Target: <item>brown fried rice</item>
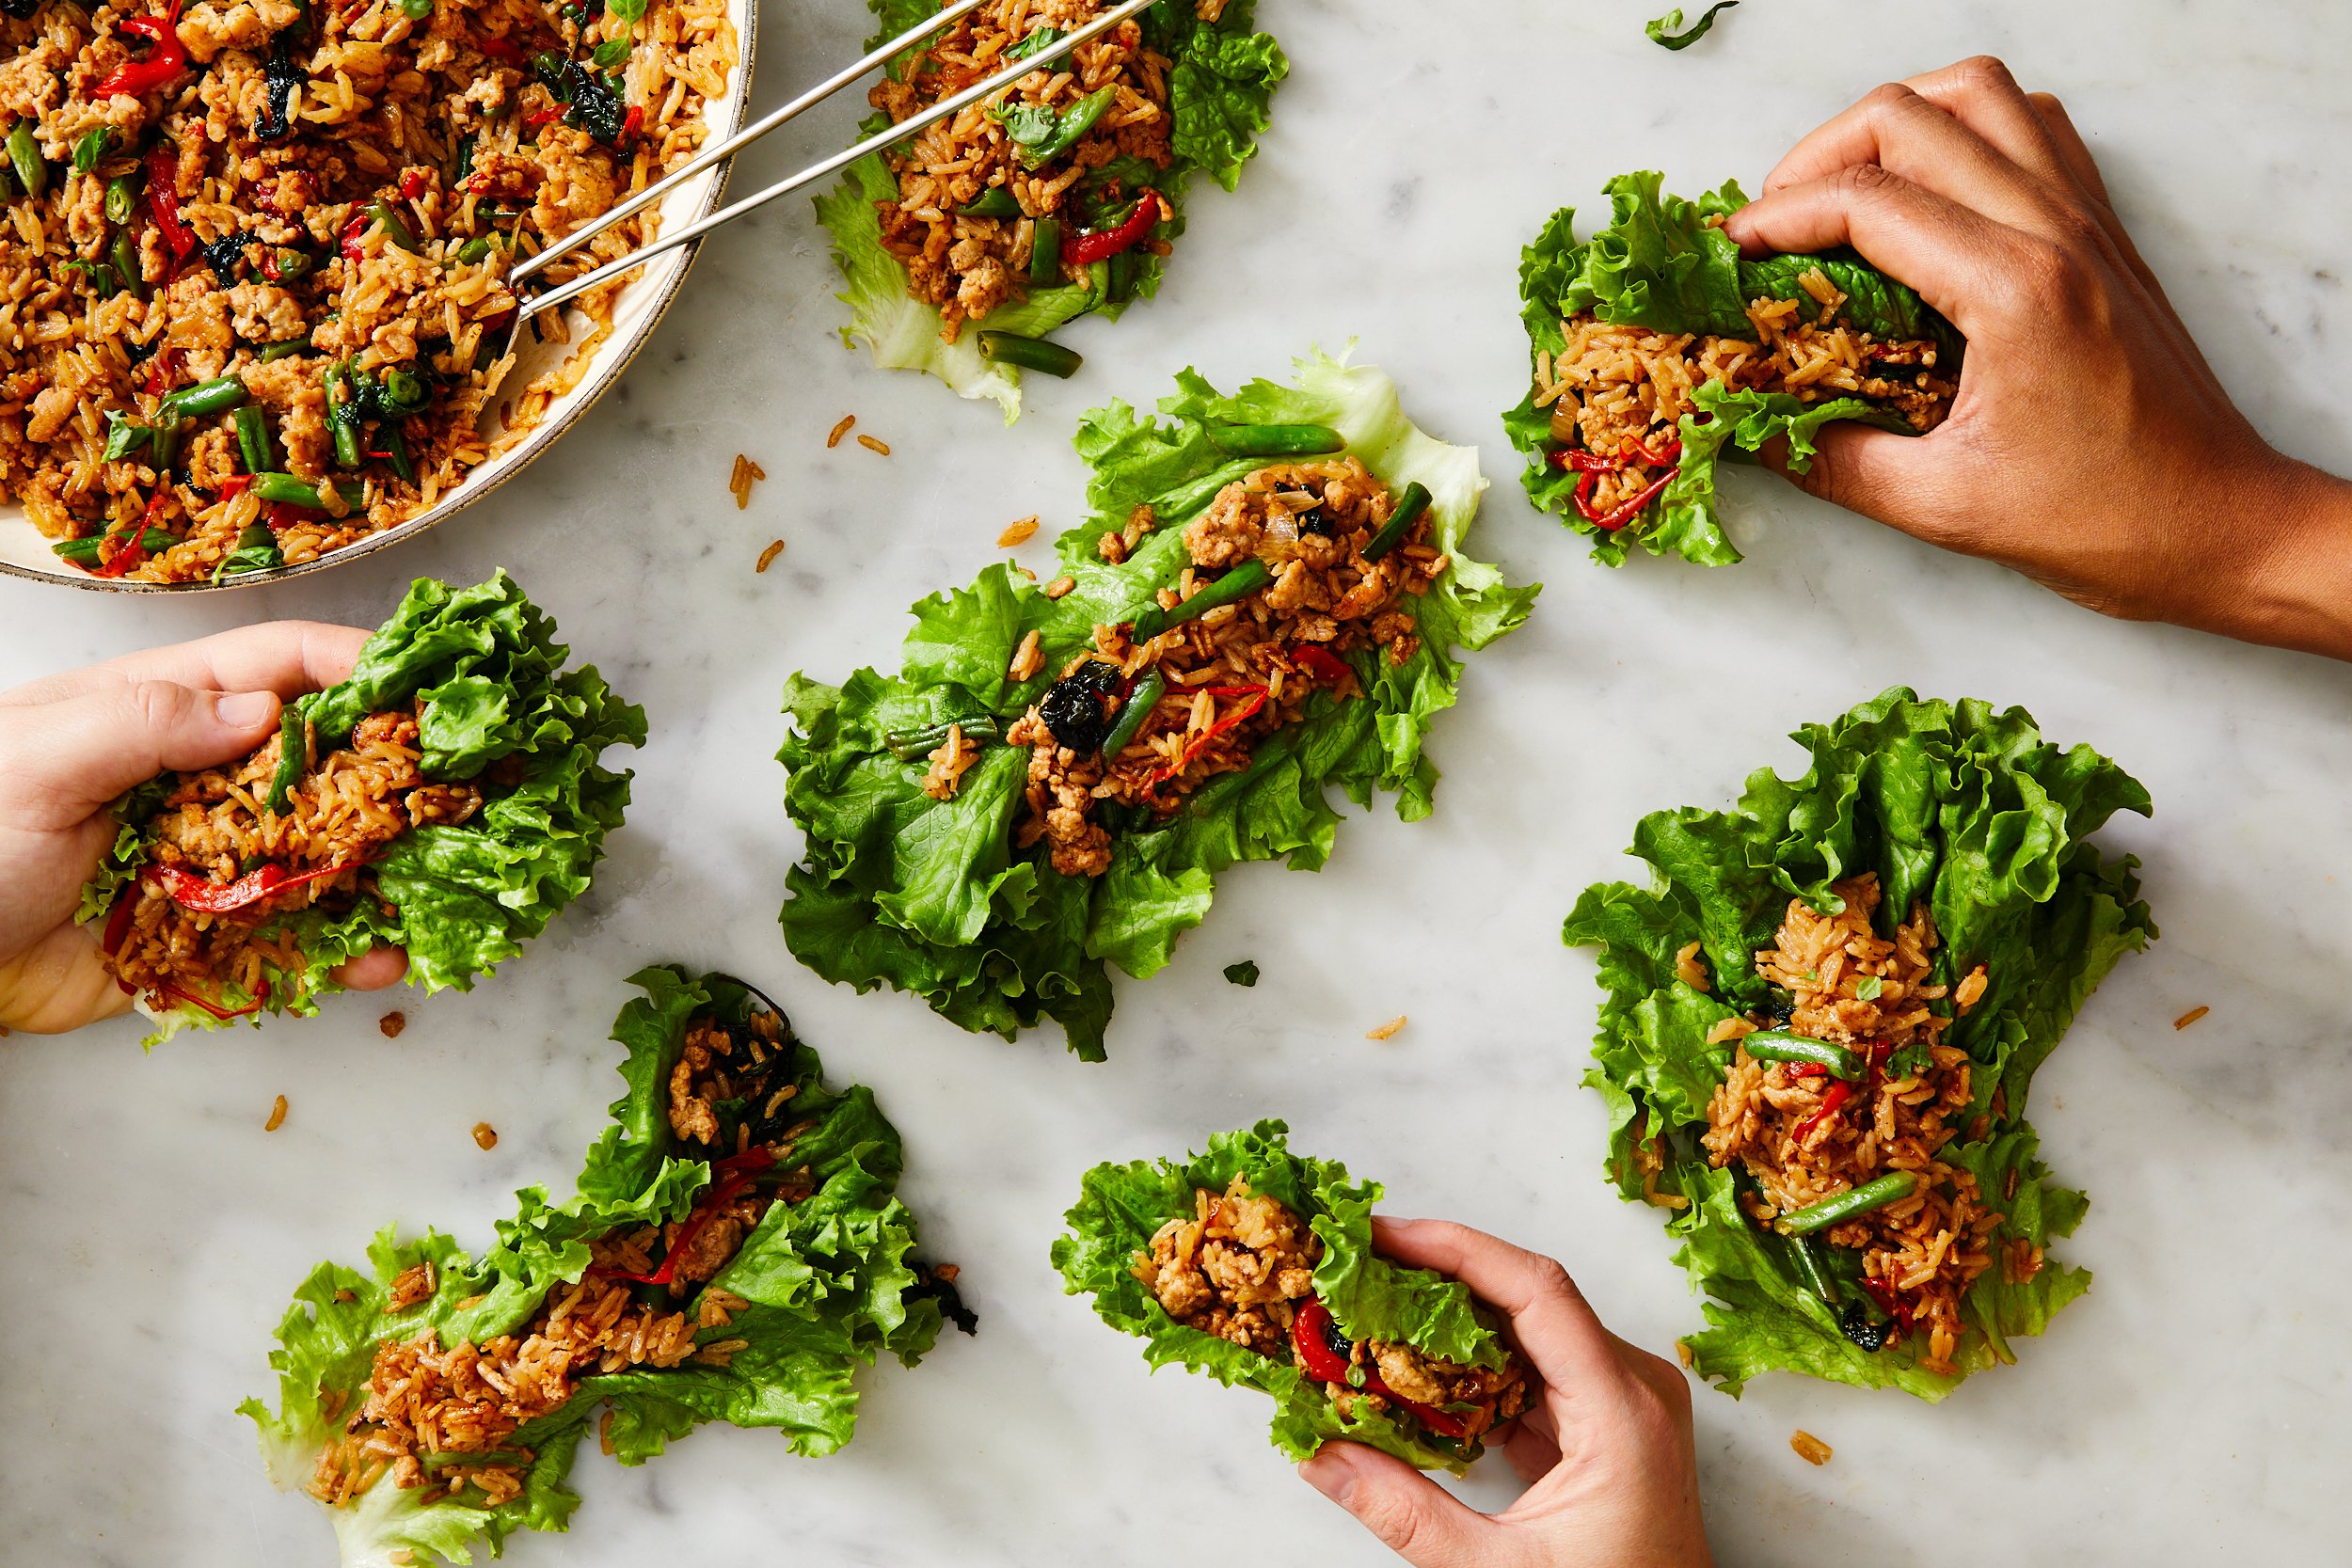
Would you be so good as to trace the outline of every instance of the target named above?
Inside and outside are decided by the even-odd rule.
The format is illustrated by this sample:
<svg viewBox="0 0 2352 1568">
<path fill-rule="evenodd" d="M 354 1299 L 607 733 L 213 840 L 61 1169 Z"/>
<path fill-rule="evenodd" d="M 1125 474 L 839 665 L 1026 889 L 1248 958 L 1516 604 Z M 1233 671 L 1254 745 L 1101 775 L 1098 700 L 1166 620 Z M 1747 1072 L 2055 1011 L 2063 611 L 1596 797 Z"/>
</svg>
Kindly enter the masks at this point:
<svg viewBox="0 0 2352 1568">
<path fill-rule="evenodd" d="M 1326 1334 L 1326 1348 L 1370 1375 L 1367 1387 L 1337 1380 L 1322 1383 L 1327 1397 L 1351 1416 L 1359 1405 L 1425 1420 L 1429 1412 L 1451 1412 L 1466 1430 L 1459 1440 L 1469 1445 L 1520 1413 L 1526 1399 L 1526 1372 L 1515 1355 L 1501 1370 L 1462 1365 L 1431 1355 L 1403 1342 L 1365 1339 L 1342 1348 L 1329 1340 L 1328 1318 L 1316 1301 L 1312 1275 L 1325 1243 L 1288 1207 L 1270 1196 L 1253 1194 L 1238 1175 L 1222 1195 L 1196 1188 L 1194 1214 L 1167 1221 L 1135 1261 L 1133 1272 L 1175 1322 L 1273 1358 L 1292 1362 L 1312 1379 L 1315 1373 L 1295 1333 L 1310 1326 Z"/>
<path fill-rule="evenodd" d="M 508 269 L 689 157 L 705 137 L 704 103 L 723 91 L 739 49 L 723 0 L 654 0 L 633 27 L 594 1 L 559 9 L 517 0 L 440 0 L 421 22 L 393 0 L 193 0 L 148 20 L 146 0 L 36 0 L 27 18 L 0 17 L 0 125 L 30 129 L 47 170 L 38 194 L 8 181 L 0 289 L 0 500 L 15 500 L 53 541 L 88 541 L 66 557 L 98 575 L 175 583 L 216 576 L 244 544 L 301 563 L 419 514 L 521 436 L 585 372 L 588 353 L 610 333 L 614 286 L 581 297 L 590 329 L 569 357 L 502 400 L 495 435 L 482 430 L 514 357 L 501 357 L 515 306 Z M 276 467 L 317 487 L 317 509 L 256 497 L 227 410 L 186 419 L 176 434 L 105 457 L 116 426 L 167 426 L 166 396 L 229 375 L 266 418 Z M 650 213 L 619 223 L 547 271 L 557 283 L 620 256 L 652 235 Z M 328 421 L 327 372 L 338 367 L 361 392 L 358 465 L 338 465 Z M 376 397 L 387 373 L 421 382 L 422 405 L 404 415 Z M 162 59 L 161 79 L 133 97 L 106 78 Z M 535 55 L 588 111 L 566 112 L 532 64 Z"/>
</svg>

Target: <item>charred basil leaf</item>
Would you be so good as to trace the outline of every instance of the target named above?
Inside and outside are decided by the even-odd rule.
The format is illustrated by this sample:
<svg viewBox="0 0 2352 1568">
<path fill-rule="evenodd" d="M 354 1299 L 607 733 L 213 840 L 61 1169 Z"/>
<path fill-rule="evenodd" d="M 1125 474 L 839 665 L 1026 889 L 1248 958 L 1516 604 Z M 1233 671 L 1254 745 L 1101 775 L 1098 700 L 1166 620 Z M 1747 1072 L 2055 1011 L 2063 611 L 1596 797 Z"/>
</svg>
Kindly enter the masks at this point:
<svg viewBox="0 0 2352 1568">
<path fill-rule="evenodd" d="M 1060 746 L 1086 755 L 1099 751 L 1110 729 L 1104 700 L 1121 680 L 1117 666 L 1090 659 L 1051 687 L 1040 705 L 1040 715 Z"/>
<path fill-rule="evenodd" d="M 1882 1349 L 1887 1340 L 1892 1322 L 1874 1320 L 1861 1302 L 1848 1304 L 1840 1315 L 1840 1328 L 1847 1338 L 1864 1351 L 1874 1353 Z"/>
<path fill-rule="evenodd" d="M 289 110 L 294 90 L 307 80 L 307 72 L 294 58 L 291 41 L 287 34 L 282 31 L 273 41 L 263 72 L 266 93 L 266 108 L 256 128 L 257 139 L 269 142 L 283 138 L 290 131 Z"/>
<path fill-rule="evenodd" d="M 235 268 L 245 258 L 248 239 L 243 233 L 233 233 L 199 246 L 199 253 L 224 286 L 235 282 Z"/>
</svg>

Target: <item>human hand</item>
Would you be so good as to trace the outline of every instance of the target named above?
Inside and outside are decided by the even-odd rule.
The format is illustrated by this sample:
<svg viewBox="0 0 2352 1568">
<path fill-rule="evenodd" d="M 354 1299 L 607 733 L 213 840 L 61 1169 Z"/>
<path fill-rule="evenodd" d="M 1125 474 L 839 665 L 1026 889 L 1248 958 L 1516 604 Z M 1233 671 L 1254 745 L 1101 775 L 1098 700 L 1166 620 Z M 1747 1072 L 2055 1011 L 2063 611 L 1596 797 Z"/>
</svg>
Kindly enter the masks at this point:
<svg viewBox="0 0 2352 1568">
<path fill-rule="evenodd" d="M 0 1025 L 38 1033 L 60 1032 L 121 1012 L 132 1003 L 102 967 L 97 934 L 72 922 L 80 893 L 118 830 L 104 808 L 118 794 L 163 770 L 204 768 L 238 760 L 258 748 L 278 726 L 282 699 L 321 689 L 347 675 L 368 633 L 313 623 L 267 623 L 52 676 L 0 694 Z M 381 948 L 340 968 L 336 978 L 350 989 L 373 990 L 395 984 L 406 970 L 405 955 Z"/>
<path fill-rule="evenodd" d="M 1877 90 L 1801 141 L 1768 177 L 1759 198 L 1729 218 L 1725 232 L 1747 251 L 1811 252 L 1847 244 L 1919 292 L 1960 328 L 1969 347 L 1949 420 L 1916 439 L 1845 422 L 1825 429 L 1809 473 L 1789 476 L 1809 491 L 1937 545 L 2006 563 L 2084 606 L 2124 618 L 2163 620 L 2238 638 L 2352 658 L 2352 485 L 2277 453 L 2234 407 L 2116 215 L 2090 151 L 2055 97 L 2024 93 L 1999 60 L 1980 57 Z"/>
<path fill-rule="evenodd" d="M 1491 1517 L 1474 1511 L 1404 1461 L 1358 1444 L 1327 1443 L 1299 1472 L 1417 1568 L 1705 1568 L 1710 1561 L 1701 1519 L 1688 1384 L 1677 1367 L 1621 1341 L 1601 1324 L 1560 1264 L 1457 1224 L 1374 1219 L 1378 1249 L 1399 1262 L 1435 1270 L 1468 1286 L 1475 1296 L 1506 1315 L 1512 1335 L 1540 1383 L 1504 1444 L 1504 1451 L 1530 1489 L 1507 1510 Z"/>
</svg>

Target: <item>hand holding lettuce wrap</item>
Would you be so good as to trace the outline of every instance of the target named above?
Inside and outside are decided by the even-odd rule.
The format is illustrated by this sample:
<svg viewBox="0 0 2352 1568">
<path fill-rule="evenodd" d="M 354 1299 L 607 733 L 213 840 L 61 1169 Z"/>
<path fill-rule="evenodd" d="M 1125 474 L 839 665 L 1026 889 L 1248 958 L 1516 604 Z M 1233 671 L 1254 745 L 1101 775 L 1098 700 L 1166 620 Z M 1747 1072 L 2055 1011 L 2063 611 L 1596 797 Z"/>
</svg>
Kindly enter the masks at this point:
<svg viewBox="0 0 2352 1568">
<path fill-rule="evenodd" d="M 133 1005 L 104 967 L 98 932 L 74 921 L 82 892 L 119 834 L 110 803 L 163 768 L 203 768 L 234 762 L 277 732 L 281 703 L 345 677 L 369 634 L 358 629 L 309 623 L 264 623 L 189 643 L 155 649 L 29 684 L 0 696 L 0 882 L 11 895 L 0 903 L 0 1026 L 38 1033 L 59 1032 L 119 1013 Z M 351 989 L 374 990 L 399 980 L 405 959 L 396 947 L 365 951 L 335 969 L 335 982 Z"/>
<path fill-rule="evenodd" d="M 1748 259 L 1847 246 L 1906 281 L 1967 336 L 1971 352 L 1950 419 L 1921 440 L 1903 440 L 1857 424 L 1833 424 L 1788 447 L 1818 446 L 1809 467 L 1765 452 L 1807 490 L 1939 546 L 2006 563 L 2087 608 L 2125 618 L 2161 620 L 2244 640 L 2352 658 L 2352 485 L 2280 454 L 2235 407 L 2120 220 L 2084 139 L 2056 98 L 2024 92 L 1997 59 L 1978 58 L 1876 90 L 1804 139 L 1767 179 L 1759 199 L 1729 214 L 1724 230 Z"/>
</svg>

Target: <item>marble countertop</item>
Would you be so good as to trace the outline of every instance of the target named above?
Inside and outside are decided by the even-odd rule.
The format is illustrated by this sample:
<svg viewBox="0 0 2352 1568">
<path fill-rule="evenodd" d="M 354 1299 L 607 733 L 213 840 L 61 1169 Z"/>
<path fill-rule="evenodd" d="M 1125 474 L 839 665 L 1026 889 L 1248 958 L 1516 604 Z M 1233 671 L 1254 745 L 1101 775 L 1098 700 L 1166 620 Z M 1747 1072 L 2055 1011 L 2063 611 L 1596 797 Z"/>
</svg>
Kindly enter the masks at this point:
<svg viewBox="0 0 2352 1568">
<path fill-rule="evenodd" d="M 566 1181 L 617 1083 L 606 1033 L 632 968 L 657 958 L 738 971 L 776 993 L 839 1075 L 871 1083 L 905 1133 L 929 1251 L 959 1262 L 982 1334 L 871 1374 L 859 1441 L 830 1460 L 794 1460 L 773 1435 L 707 1428 L 643 1470 L 585 1457 L 571 1535 L 510 1544 L 517 1568 L 734 1558 L 782 1544 L 813 1563 L 1192 1564 L 1203 1531 L 1246 1531 L 1268 1559 L 1374 1566 L 1389 1558 L 1266 1448 L 1263 1400 L 1143 1366 L 1049 1271 L 1044 1250 L 1089 1163 L 1176 1151 L 1262 1114 L 1389 1186 L 1391 1212 L 1454 1216 L 1558 1255 L 1617 1332 L 1660 1352 L 1700 1321 L 1654 1218 L 1600 1181 L 1601 1103 L 1580 1086 L 1595 998 L 1590 958 L 1560 947 L 1557 924 L 1584 883 L 1633 870 L 1618 853 L 1644 811 L 1728 800 L 1752 768 L 1796 762 L 1785 733 L 1895 684 L 2028 705 L 2055 739 L 2094 743 L 2147 782 L 2158 809 L 2105 835 L 2139 857 L 2163 939 L 2102 990 L 2036 1085 L 2046 1156 L 2094 1205 L 2066 1253 L 2098 1279 L 2044 1338 L 1938 1408 L 1782 1376 L 1695 1400 L 1710 1526 L 1725 1562 L 2320 1560 L 2342 1554 L 2340 1483 L 2352 1404 L 2332 1339 L 2352 1278 L 2352 1067 L 2335 989 L 2348 961 L 2346 672 L 2323 662 L 2092 617 L 1994 567 L 1944 556 L 1747 472 L 1726 481 L 1744 566 L 1713 572 L 1645 560 L 1612 574 L 1520 499 L 1497 417 L 1521 385 L 1514 264 L 1542 216 L 1626 167 L 1662 166 L 1677 189 L 1760 177 L 1783 146 L 1880 80 L 1989 50 L 2069 103 L 2149 259 L 2257 424 L 2291 452 L 2352 468 L 2339 364 L 2352 330 L 2333 182 L 2352 129 L 2352 10 L 2312 0 L 2244 10 L 2210 0 L 1910 6 L 1756 0 L 1680 55 L 1641 39 L 1657 0 L 1489 0 L 1439 9 L 1393 0 L 1263 0 L 1295 68 L 1240 194 L 1203 199 L 1159 302 L 1072 336 L 1093 357 L 1074 384 L 1035 383 L 1023 424 L 842 352 L 824 240 L 800 201 L 721 235 L 625 384 L 521 481 L 421 541 L 287 588 L 158 604 L 0 581 L 0 682 L 274 615 L 377 622 L 416 573 L 472 581 L 503 563 L 653 721 L 630 814 L 591 895 L 472 994 L 330 999 L 322 1017 L 139 1050 L 134 1023 L 0 1043 L 0 1170 L 10 1264 L 0 1275 L 3 1559 L 87 1564 L 330 1563 L 326 1520 L 265 1483 L 236 1401 L 269 1386 L 263 1354 L 292 1286 L 322 1256 L 354 1259 L 388 1219 L 483 1242 L 517 1184 Z M 892 657 L 914 597 L 971 578 L 1012 518 L 1076 519 L 1075 415 L 1108 397 L 1155 398 L 1186 362 L 1225 386 L 1354 338 L 1435 434 L 1481 446 L 1494 482 L 1479 552 L 1549 586 L 1532 624 L 1476 662 L 1432 750 L 1447 772 L 1434 820 L 1352 819 L 1320 877 L 1243 867 L 1158 980 L 1121 984 L 1107 1066 L 1068 1060 L 1051 1031 L 1016 1044 L 961 1035 L 910 998 L 825 987 L 789 958 L 773 918 L 799 842 L 781 810 L 779 683 Z M 853 54 L 858 6 L 770 6 L 755 109 Z M 858 110 L 844 101 L 746 161 L 740 191 L 837 144 Z M 723 488 L 738 451 L 770 473 L 741 514 Z M 822 442 L 846 411 L 896 455 Z M 1498 1460 L 1463 1488 L 1490 1508 L 1515 1491 Z M 1801 1426 L 1837 1449 L 1818 1471 L 1788 1449 Z M 1248 956 L 1265 978 L 1242 991 L 1218 971 Z"/>
</svg>

